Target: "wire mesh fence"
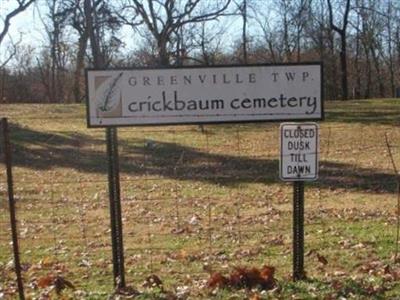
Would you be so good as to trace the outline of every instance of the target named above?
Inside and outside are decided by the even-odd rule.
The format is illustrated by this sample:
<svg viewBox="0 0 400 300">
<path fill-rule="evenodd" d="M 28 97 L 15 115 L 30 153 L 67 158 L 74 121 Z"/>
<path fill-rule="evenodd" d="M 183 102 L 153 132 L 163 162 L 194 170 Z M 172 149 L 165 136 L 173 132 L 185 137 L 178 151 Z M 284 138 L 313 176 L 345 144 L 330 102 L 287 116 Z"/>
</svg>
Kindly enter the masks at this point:
<svg viewBox="0 0 400 300">
<path fill-rule="evenodd" d="M 171 288 L 193 296 L 203 295 L 209 272 L 241 265 L 260 266 L 267 263 L 276 267 L 278 278 L 289 278 L 291 267 L 292 185 L 279 181 L 279 130 L 277 125 L 237 125 L 207 126 L 202 131 L 197 126 L 133 128 L 119 129 L 119 142 L 126 279 L 128 284 L 140 287 L 149 274 L 157 274 Z M 74 285 L 75 296 L 109 295 L 113 290 L 111 245 L 104 129 L 85 129 L 81 119 L 45 119 L 39 118 L 10 118 L 13 151 L 14 181 L 22 269 L 27 295 L 38 295 L 49 292 L 46 280 L 51 275 L 62 276 Z M 397 227 L 398 177 L 392 163 L 400 165 L 400 132 L 397 127 L 387 125 L 373 126 L 366 124 L 337 125 L 329 123 L 320 125 L 320 175 L 317 181 L 305 185 L 305 244 L 307 253 L 305 265 L 308 276 L 323 276 L 328 272 L 343 272 L 358 267 L 372 257 L 391 259 L 398 245 Z M 16 295 L 7 201 L 5 167 L 0 164 L 0 293 L 11 298 Z"/>
</svg>

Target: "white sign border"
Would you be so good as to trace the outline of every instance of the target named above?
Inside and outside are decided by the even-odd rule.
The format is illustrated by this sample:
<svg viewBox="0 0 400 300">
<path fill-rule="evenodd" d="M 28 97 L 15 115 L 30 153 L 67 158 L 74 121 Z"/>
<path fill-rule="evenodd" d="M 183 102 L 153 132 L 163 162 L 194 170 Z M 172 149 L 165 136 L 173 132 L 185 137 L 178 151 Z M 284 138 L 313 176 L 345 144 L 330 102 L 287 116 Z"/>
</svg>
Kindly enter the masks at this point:
<svg viewBox="0 0 400 300">
<path fill-rule="evenodd" d="M 325 118 L 324 106 L 323 75 L 323 63 L 320 61 L 311 61 L 307 62 L 293 63 L 242 64 L 226 64 L 210 66 L 181 66 L 159 67 L 149 67 L 127 68 L 86 68 L 85 73 L 86 95 L 85 99 L 86 105 L 86 112 L 87 128 L 129 127 L 160 126 L 198 125 L 203 124 L 229 124 L 252 123 L 259 123 L 264 122 L 269 123 L 273 122 L 308 121 L 323 121 Z M 296 66 L 314 66 L 320 66 L 320 106 L 321 110 L 320 117 L 300 118 L 282 118 L 259 120 L 236 120 L 206 121 L 181 122 L 151 123 L 127 124 L 110 125 L 106 124 L 96 125 L 90 123 L 90 108 L 88 74 L 91 71 L 126 71 L 155 70 L 178 69 L 207 69 L 253 67 Z"/>
<path fill-rule="evenodd" d="M 281 123 L 279 128 L 280 132 L 279 137 L 280 135 L 280 152 L 279 173 L 279 177 L 282 181 L 289 182 L 295 182 L 308 181 L 310 182 L 318 180 L 319 176 L 319 150 L 320 140 L 319 136 L 320 132 L 320 127 L 318 123 L 314 122 L 283 122 L 285 123 Z M 316 151 L 315 162 L 316 168 L 315 177 L 311 178 L 286 178 L 282 177 L 283 161 L 283 139 L 282 135 L 283 131 L 283 127 L 287 125 L 292 125 L 299 126 L 303 125 L 308 126 L 310 125 L 315 126 L 317 132 L 316 139 Z"/>
</svg>

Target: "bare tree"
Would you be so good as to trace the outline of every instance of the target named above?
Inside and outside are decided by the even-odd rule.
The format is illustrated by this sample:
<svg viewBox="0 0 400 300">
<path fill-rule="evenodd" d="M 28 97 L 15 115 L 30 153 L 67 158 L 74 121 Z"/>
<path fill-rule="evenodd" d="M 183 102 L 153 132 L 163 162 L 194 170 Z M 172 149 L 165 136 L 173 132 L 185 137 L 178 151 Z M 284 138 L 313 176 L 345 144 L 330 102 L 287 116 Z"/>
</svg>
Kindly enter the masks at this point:
<svg viewBox="0 0 400 300">
<path fill-rule="evenodd" d="M 305 57 L 306 60 L 314 59 L 324 62 L 324 76 L 325 96 L 329 99 L 337 99 L 337 80 L 338 82 L 337 62 L 334 33 L 330 28 L 329 19 L 326 13 L 327 11 L 327 5 L 326 0 L 315 0 L 308 3 L 309 6 L 303 14 L 302 18 L 306 17 L 307 21 L 304 21 L 304 27 L 301 31 L 302 44 L 307 45 L 307 49 L 304 45 L 300 52 L 300 57 Z"/>
<path fill-rule="evenodd" d="M 0 46 L 8 32 L 9 28 L 11 24 L 11 19 L 18 15 L 20 13 L 26 10 L 29 6 L 35 2 L 35 0 L 16 0 L 17 4 L 17 7 L 12 10 L 5 16 L 2 28 L 0 32 Z"/>
<path fill-rule="evenodd" d="M 2 27 L 0 27 L 0 46 L 2 45 L 8 33 L 11 24 L 11 20 L 19 14 L 26 10 L 27 8 L 35 2 L 35 0 L 17 0 L 15 1 L 17 6 L 7 13 L 4 19 Z M 12 37 L 10 37 L 10 45 L 8 48 L 8 54 L 0 64 L 0 69 L 4 67 L 15 55 L 17 50 L 17 49 L 16 45 L 19 43 L 14 43 Z"/>
<path fill-rule="evenodd" d="M 44 98 L 59 101 L 75 98 L 74 102 L 80 102 L 84 93 L 82 75 L 85 65 L 104 67 L 115 65 L 126 67 L 157 65 L 161 66 L 172 65 L 198 64 L 211 65 L 235 61 L 248 62 L 270 62 L 320 60 L 324 62 L 324 87 L 327 99 L 348 98 L 351 90 L 353 98 L 393 96 L 400 81 L 400 72 L 397 67 L 400 63 L 400 3 L 392 0 L 279 0 L 275 1 L 255 0 L 90 0 L 40 0 L 47 5 L 38 10 L 43 16 L 44 35 L 47 42 L 40 50 L 36 47 L 25 48 L 27 40 L 18 41 L 18 37 L 9 36 L 10 19 L 34 2 L 29 0 L 7 0 L 11 5 L 7 8 L 9 16 L 3 13 L 0 23 L 2 64 L 0 62 L 0 97 L 14 101 L 40 101 Z M 120 29 L 123 23 L 132 27 L 135 49 L 121 53 L 123 38 Z M 227 47 L 233 34 L 239 37 L 233 48 Z M 7 68 L 6 63 L 11 60 L 13 65 Z M 228 27 L 236 21 L 235 27 Z M 23 58 L 29 56 L 29 63 Z"/>
<path fill-rule="evenodd" d="M 245 0 L 240 1 L 242 2 L 234 1 L 238 9 L 240 17 L 241 15 L 242 21 L 242 62 L 247 65 L 248 59 L 247 51 L 248 47 L 247 29 L 248 23 L 248 2 L 249 1 Z"/>
<path fill-rule="evenodd" d="M 100 24 L 97 23 L 98 19 L 96 15 L 96 9 L 98 5 L 100 5 L 101 1 L 84 0 L 84 6 L 85 22 L 89 37 L 93 60 L 94 68 L 102 68 L 106 66 L 106 60 L 105 55 L 103 51 L 101 51 L 100 43 L 99 38 L 100 40 L 100 30 L 101 32 Z"/>
<path fill-rule="evenodd" d="M 120 22 L 114 14 L 110 2 L 112 1 L 102 0 L 84 0 L 84 6 L 85 24 L 90 43 L 90 47 L 93 60 L 94 67 L 99 68 L 107 67 L 111 64 L 113 57 L 122 43 L 116 34 L 120 27 Z"/>
<path fill-rule="evenodd" d="M 223 57 L 222 51 L 223 47 L 223 37 L 226 33 L 227 29 L 226 23 L 224 27 L 224 25 L 218 24 L 220 26 L 214 26 L 215 24 L 207 22 L 202 22 L 199 27 L 195 37 L 195 41 L 197 48 L 201 51 L 198 59 L 200 64 L 209 65 L 214 65 L 220 63 L 222 63 Z"/>
<path fill-rule="evenodd" d="M 354 61 L 356 73 L 356 80 L 355 87 L 352 88 L 353 92 L 352 94 L 353 98 L 358 99 L 361 97 L 362 82 L 361 77 L 361 43 L 360 30 L 361 18 L 360 14 L 357 14 L 355 26 L 354 24 L 355 29 L 356 27 L 357 33 L 355 39 L 355 56 Z"/>
<path fill-rule="evenodd" d="M 387 47 L 386 51 L 385 51 L 384 47 L 380 47 L 380 55 L 386 63 L 388 70 L 389 74 L 390 90 L 390 96 L 394 98 L 396 94 L 396 90 L 395 61 L 395 51 L 394 46 L 396 42 L 396 37 L 394 31 L 396 23 L 397 25 L 400 21 L 400 15 L 395 15 L 400 13 L 400 6 L 396 7 L 392 0 L 388 0 L 385 4 L 387 6 L 383 8 L 384 12 L 383 16 L 384 20 L 384 24 L 386 36 L 385 37 Z M 385 52 L 386 52 L 386 59 L 385 56 Z"/>
<path fill-rule="evenodd" d="M 64 0 L 64 8 L 68 13 L 68 17 L 67 22 L 74 30 L 78 37 L 77 45 L 75 51 L 75 67 L 73 79 L 73 88 L 74 102 L 78 103 L 82 101 L 82 72 L 84 68 L 84 64 L 86 51 L 89 37 L 88 32 L 86 25 L 84 11 L 83 0 Z"/>
<path fill-rule="evenodd" d="M 294 28 L 295 41 L 296 55 L 296 61 L 299 62 L 301 61 L 301 55 L 302 41 L 304 30 L 307 25 L 310 16 L 312 12 L 311 9 L 311 4 L 312 0 L 300 0 L 296 1 L 292 4 L 291 13 L 291 17 Z"/>
<path fill-rule="evenodd" d="M 259 48 L 265 49 L 266 55 L 263 61 L 276 63 L 282 60 L 281 56 L 282 50 L 276 41 L 277 31 L 273 27 L 270 16 L 271 9 L 254 9 L 253 7 L 254 19 L 255 21 L 261 31 L 261 37 L 259 43 Z"/>
<path fill-rule="evenodd" d="M 208 2 L 208 7 L 207 11 L 202 10 L 199 4 L 201 0 L 188 0 L 184 2 L 169 0 L 164 1 L 148 0 L 124 0 L 122 8 L 120 16 L 124 23 L 131 26 L 137 33 L 139 26 L 144 25 L 148 32 L 150 32 L 156 43 L 158 55 L 158 60 L 157 64 L 161 66 L 166 66 L 170 64 L 170 50 L 173 36 L 178 32 L 180 28 L 188 24 L 206 22 L 204 21 L 214 20 L 223 14 L 229 6 L 231 0 L 219 0 Z"/>
<path fill-rule="evenodd" d="M 281 33 L 283 48 L 284 56 L 284 60 L 288 62 L 292 62 L 292 49 L 293 47 L 290 38 L 290 1 L 288 0 L 280 0 L 278 3 L 278 12 L 282 18 L 281 23 Z"/>
<path fill-rule="evenodd" d="M 242 32 L 242 36 L 243 56 L 243 63 L 246 64 L 248 63 L 247 50 L 248 39 L 247 38 L 247 25 L 248 21 L 247 8 L 247 0 L 243 0 L 240 10 L 242 17 L 243 21 Z"/>
<path fill-rule="evenodd" d="M 41 72 L 43 84 L 46 86 L 49 102 L 64 102 L 65 98 L 65 78 L 67 71 L 67 65 L 69 58 L 69 48 L 67 44 L 65 34 L 66 22 L 68 15 L 68 11 L 65 9 L 60 0 L 47 0 L 46 4 L 47 4 L 48 11 L 46 15 L 41 17 L 44 29 L 48 42 L 48 47 L 42 53 L 42 58 L 37 60 Z"/>
<path fill-rule="evenodd" d="M 295 61 L 299 62 L 301 59 L 302 43 L 304 39 L 304 31 L 307 24 L 311 18 L 310 14 L 311 12 L 311 0 L 278 0 L 274 6 L 278 20 L 273 31 L 280 37 L 276 40 L 279 42 L 275 45 L 275 51 L 279 50 L 281 58 L 284 61 L 290 62 Z M 270 45 L 270 53 L 272 47 Z"/>
<path fill-rule="evenodd" d="M 0 63 L 0 69 L 3 69 L 13 58 L 17 53 L 18 49 L 18 46 L 21 42 L 21 36 L 17 42 L 14 42 L 13 38 L 10 35 L 9 40 L 10 40 L 8 45 L 5 46 L 6 50 L 2 53 L 6 53 L 4 58 L 3 59 Z"/>
<path fill-rule="evenodd" d="M 332 5 L 332 0 L 327 0 L 328 6 L 330 26 L 332 30 L 338 33 L 340 38 L 340 57 L 341 73 L 342 95 L 343 100 L 348 100 L 348 88 L 347 65 L 347 29 L 349 21 L 350 4 L 350 0 L 345 0 L 345 7 L 344 12 L 342 17 L 341 26 L 334 23 L 334 15 Z"/>
</svg>

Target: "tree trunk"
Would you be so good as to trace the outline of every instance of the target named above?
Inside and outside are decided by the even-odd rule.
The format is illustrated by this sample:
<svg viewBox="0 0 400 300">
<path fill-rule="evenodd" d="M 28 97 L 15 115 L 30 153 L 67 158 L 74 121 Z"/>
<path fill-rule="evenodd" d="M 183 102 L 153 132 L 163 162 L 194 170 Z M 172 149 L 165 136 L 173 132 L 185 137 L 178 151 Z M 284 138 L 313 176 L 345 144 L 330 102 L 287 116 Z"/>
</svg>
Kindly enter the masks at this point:
<svg viewBox="0 0 400 300">
<path fill-rule="evenodd" d="M 396 40 L 397 56 L 397 62 L 399 65 L 400 61 L 400 26 L 398 25 L 396 29 L 396 37 L 395 41 Z"/>
<path fill-rule="evenodd" d="M 330 28 L 339 34 L 341 41 L 340 59 L 341 71 L 342 95 L 342 100 L 348 100 L 348 87 L 347 66 L 347 62 L 346 58 L 347 54 L 347 50 L 346 31 L 348 23 L 348 19 L 350 10 L 350 0 L 346 0 L 346 6 L 345 11 L 343 17 L 342 24 L 341 28 L 336 26 L 333 21 L 333 12 L 332 5 L 330 0 L 327 1 L 328 7 Z"/>
<path fill-rule="evenodd" d="M 75 103 L 80 103 L 81 101 L 81 73 L 84 67 L 84 56 L 86 51 L 88 39 L 88 34 L 86 28 L 81 36 L 80 36 L 78 44 L 78 49 L 76 61 L 76 66 L 74 76 L 73 90 Z"/>
<path fill-rule="evenodd" d="M 105 67 L 105 59 L 102 53 L 99 45 L 99 41 L 96 33 L 97 29 L 94 25 L 93 14 L 93 10 L 91 0 L 84 0 L 84 10 L 86 22 L 86 29 L 88 33 L 88 36 L 90 40 L 91 47 L 93 60 L 94 60 L 94 67 L 97 68 L 101 68 Z"/>
<path fill-rule="evenodd" d="M 367 45 L 364 45 L 366 58 L 366 70 L 367 80 L 366 85 L 365 94 L 364 98 L 368 99 L 370 98 L 370 94 L 372 82 L 371 70 L 371 66 L 369 50 L 366 46 Z"/>
<path fill-rule="evenodd" d="M 242 15 L 243 21 L 242 34 L 243 52 L 243 63 L 246 64 L 248 63 L 247 48 L 247 0 L 243 0 L 243 8 Z"/>
<path fill-rule="evenodd" d="M 344 30 L 343 33 L 339 36 L 341 36 L 341 49 L 340 54 L 341 72 L 342 92 L 342 100 L 347 100 L 348 98 L 348 87 L 347 66 L 347 50 L 346 35 Z"/>
<path fill-rule="evenodd" d="M 393 3 L 389 2 L 387 16 L 388 14 L 387 23 L 388 38 L 387 40 L 389 60 L 389 64 L 390 84 L 391 92 L 390 90 L 390 95 L 391 97 L 395 97 L 395 80 L 394 67 L 393 56 L 392 35 L 391 17 L 392 15 L 392 4 Z"/>
<path fill-rule="evenodd" d="M 297 50 L 297 62 L 300 62 L 301 60 L 301 45 L 300 47 L 301 39 L 301 30 L 299 29 L 298 28 L 296 36 Z"/>
<path fill-rule="evenodd" d="M 205 37 L 206 33 L 205 30 L 205 26 L 206 25 L 202 24 L 201 31 L 201 40 L 200 42 L 202 57 L 204 64 L 205 65 L 210 65 L 210 58 L 206 48 L 206 44 Z"/>
<path fill-rule="evenodd" d="M 337 83 L 338 79 L 337 72 L 337 67 L 335 50 L 334 37 L 333 32 L 329 32 L 329 46 L 330 53 L 329 57 L 330 57 L 331 78 L 330 87 L 331 87 L 330 91 L 331 99 L 335 100 L 338 98 L 337 95 L 337 89 L 338 85 Z"/>
<path fill-rule="evenodd" d="M 356 53 L 355 60 L 356 78 L 356 84 L 354 96 L 355 99 L 360 99 L 361 95 L 361 77 L 360 58 L 360 43 L 358 35 L 356 38 Z"/>
<path fill-rule="evenodd" d="M 163 66 L 165 67 L 169 65 L 170 64 L 169 57 L 169 56 L 166 49 L 162 48 L 160 49 L 159 50 L 159 66 Z"/>
<path fill-rule="evenodd" d="M 275 50 L 273 44 L 271 40 L 268 40 L 268 45 L 271 56 L 272 62 L 274 63 L 278 62 L 277 61 L 275 53 Z"/>
<path fill-rule="evenodd" d="M 378 82 L 378 88 L 380 97 L 383 98 L 385 95 L 384 90 L 384 86 L 380 64 L 379 59 L 375 51 L 376 48 L 371 44 L 370 43 L 370 48 L 372 56 L 374 63 L 375 68 L 377 75 L 376 77 Z"/>
<path fill-rule="evenodd" d="M 291 53 L 289 41 L 289 32 L 287 16 L 286 17 L 287 12 L 285 12 L 284 21 L 284 37 L 283 35 L 284 42 L 283 40 L 284 44 L 285 54 L 286 58 L 286 62 L 291 62 L 292 58 L 291 57 Z"/>
<path fill-rule="evenodd" d="M 50 89 L 50 102 L 52 103 L 56 103 L 56 92 L 57 88 L 56 79 L 56 58 L 54 40 L 51 46 L 51 61 L 50 80 L 50 85 L 49 83 Z"/>
<path fill-rule="evenodd" d="M 360 33 L 359 29 L 360 23 L 360 18 L 358 14 L 357 19 L 356 29 L 357 28 L 356 40 L 355 51 L 356 49 L 355 59 L 356 79 L 356 85 L 354 95 L 353 95 L 355 99 L 360 99 L 361 97 L 361 72 L 360 59 L 361 55 L 360 50 L 361 52 L 360 39 Z"/>
<path fill-rule="evenodd" d="M 165 38 L 161 36 L 162 37 L 159 37 L 157 41 L 158 53 L 158 65 L 162 67 L 166 67 L 170 65 L 170 61 L 168 52 L 167 47 L 167 42 Z"/>
<path fill-rule="evenodd" d="M 1 85 L 0 102 L 0 103 L 4 102 L 8 102 L 6 101 L 5 92 L 5 88 L 6 74 L 6 70 L 4 67 L 2 70 Z"/>
<path fill-rule="evenodd" d="M 38 67 L 40 74 L 40 79 L 42 83 L 45 88 L 45 93 L 47 98 L 47 102 L 50 103 L 51 103 L 52 100 L 51 99 L 52 92 L 51 90 L 50 81 L 48 77 L 50 77 L 50 72 L 49 70 L 45 71 L 42 66 L 39 59 L 37 58 Z"/>
</svg>

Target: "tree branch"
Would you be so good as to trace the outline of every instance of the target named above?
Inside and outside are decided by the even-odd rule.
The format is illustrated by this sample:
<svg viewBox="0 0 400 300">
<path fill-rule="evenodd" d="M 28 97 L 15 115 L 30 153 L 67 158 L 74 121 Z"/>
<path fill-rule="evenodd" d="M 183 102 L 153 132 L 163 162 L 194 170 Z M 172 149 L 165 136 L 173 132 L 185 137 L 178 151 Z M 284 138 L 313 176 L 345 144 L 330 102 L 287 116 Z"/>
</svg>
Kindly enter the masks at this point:
<svg viewBox="0 0 400 300">
<path fill-rule="evenodd" d="M 0 44 L 2 43 L 9 29 L 11 23 L 11 19 L 16 16 L 20 13 L 27 9 L 29 6 L 35 2 L 35 0 L 28 0 L 26 3 L 25 0 L 19 0 L 18 2 L 19 6 L 6 15 L 4 22 L 4 26 L 3 29 L 0 34 Z"/>
</svg>

